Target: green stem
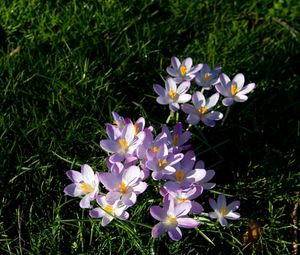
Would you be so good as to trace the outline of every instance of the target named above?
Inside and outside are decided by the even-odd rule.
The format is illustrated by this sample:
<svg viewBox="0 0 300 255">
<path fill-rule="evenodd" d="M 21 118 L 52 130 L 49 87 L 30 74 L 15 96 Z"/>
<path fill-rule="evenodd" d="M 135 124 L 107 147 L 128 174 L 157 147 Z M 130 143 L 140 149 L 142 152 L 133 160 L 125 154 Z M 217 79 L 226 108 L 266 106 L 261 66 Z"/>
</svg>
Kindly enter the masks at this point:
<svg viewBox="0 0 300 255">
<path fill-rule="evenodd" d="M 227 119 L 230 109 L 230 105 L 229 108 L 228 106 L 224 117 L 222 121 L 221 126 L 223 126 L 226 119 Z"/>
</svg>

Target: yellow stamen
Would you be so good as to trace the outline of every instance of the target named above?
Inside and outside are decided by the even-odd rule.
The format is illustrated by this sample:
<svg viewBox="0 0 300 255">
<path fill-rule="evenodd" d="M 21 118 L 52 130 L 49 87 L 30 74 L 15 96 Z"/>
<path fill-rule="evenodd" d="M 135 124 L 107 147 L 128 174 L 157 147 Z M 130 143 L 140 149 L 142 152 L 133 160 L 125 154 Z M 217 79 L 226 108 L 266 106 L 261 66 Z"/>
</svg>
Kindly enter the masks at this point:
<svg viewBox="0 0 300 255">
<path fill-rule="evenodd" d="M 156 146 L 155 145 L 152 149 L 153 153 L 157 153 L 158 151 L 158 147 Z"/>
<path fill-rule="evenodd" d="M 139 128 L 137 123 L 135 123 L 134 126 L 134 131 L 135 137 L 139 132 Z"/>
<path fill-rule="evenodd" d="M 121 138 L 120 140 L 119 138 L 119 143 L 121 146 L 122 153 L 123 152 L 125 152 L 128 147 L 128 142 L 127 144 L 126 140 Z"/>
<path fill-rule="evenodd" d="M 183 77 L 187 72 L 187 67 L 183 65 L 182 66 L 181 65 L 179 69 L 180 69 L 181 76 L 182 75 Z"/>
<path fill-rule="evenodd" d="M 185 202 L 189 200 L 190 199 L 185 198 L 181 198 L 177 200 L 180 202 Z"/>
<path fill-rule="evenodd" d="M 236 84 L 234 82 L 231 86 L 231 94 L 234 95 L 239 92 L 239 89 L 238 89 Z"/>
<path fill-rule="evenodd" d="M 176 91 L 175 91 L 171 89 L 168 93 L 169 97 L 172 99 L 174 99 L 177 95 Z"/>
<path fill-rule="evenodd" d="M 204 80 L 207 81 L 210 79 L 211 75 L 210 73 L 205 73 L 204 76 Z"/>
<path fill-rule="evenodd" d="M 107 205 L 103 207 L 103 211 L 104 210 L 109 213 L 111 213 L 113 211 L 113 207 L 111 205 Z"/>
<path fill-rule="evenodd" d="M 80 188 L 84 191 L 82 192 L 89 193 L 90 193 L 94 191 L 94 188 L 89 185 L 85 183 L 82 183 L 80 186 Z"/>
<path fill-rule="evenodd" d="M 168 216 L 166 220 L 167 225 L 172 225 L 176 223 L 177 223 L 177 221 L 176 217 Z"/>
<path fill-rule="evenodd" d="M 128 190 L 128 188 L 124 182 L 122 180 L 122 182 L 119 186 L 119 192 L 123 194 L 127 192 L 126 191 Z"/>
<path fill-rule="evenodd" d="M 177 170 L 175 174 L 176 180 L 180 182 L 185 178 L 184 172 L 181 170 Z"/>
<path fill-rule="evenodd" d="M 198 111 L 200 114 L 204 114 L 208 109 L 205 107 L 200 107 L 198 110 Z"/>
<path fill-rule="evenodd" d="M 179 134 L 174 134 L 173 138 L 173 142 L 174 146 L 177 146 L 178 144 L 179 138 Z"/>
<path fill-rule="evenodd" d="M 158 160 L 158 163 L 159 167 L 163 167 L 166 163 L 167 165 L 167 160 L 165 159 L 161 160 L 163 161 Z"/>
<path fill-rule="evenodd" d="M 228 211 L 227 207 L 222 207 L 220 210 L 221 215 L 223 216 L 227 214 L 228 214 Z"/>
</svg>

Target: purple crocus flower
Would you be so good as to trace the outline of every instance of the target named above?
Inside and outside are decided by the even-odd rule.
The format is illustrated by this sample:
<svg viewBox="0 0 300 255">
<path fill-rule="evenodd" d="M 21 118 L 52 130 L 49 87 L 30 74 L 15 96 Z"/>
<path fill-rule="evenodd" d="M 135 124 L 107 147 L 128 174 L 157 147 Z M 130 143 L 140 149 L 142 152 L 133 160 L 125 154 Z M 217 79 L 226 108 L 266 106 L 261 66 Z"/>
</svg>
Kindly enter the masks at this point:
<svg viewBox="0 0 300 255">
<path fill-rule="evenodd" d="M 158 180 L 164 178 L 165 175 L 169 175 L 175 172 L 176 171 L 174 167 L 172 166 L 177 163 L 183 158 L 183 154 L 180 153 L 176 154 L 169 153 L 168 149 L 166 144 L 161 144 L 158 149 L 156 156 L 146 162 L 146 167 L 153 171 L 152 173 L 152 177 L 154 180 Z"/>
<path fill-rule="evenodd" d="M 243 74 L 239 73 L 234 77 L 232 81 L 230 81 L 229 77 L 225 74 L 221 74 L 220 79 L 220 83 L 216 85 L 216 89 L 219 93 L 225 97 L 222 101 L 223 105 L 228 106 L 232 105 L 234 102 L 243 102 L 247 100 L 249 98 L 245 95 L 252 91 L 255 87 L 255 83 L 251 83 L 245 86 L 244 85 L 245 79 Z"/>
<path fill-rule="evenodd" d="M 143 193 L 147 187 L 146 183 L 140 180 L 141 171 L 140 171 L 139 167 L 135 166 L 131 166 L 128 168 L 123 170 L 119 173 L 115 172 L 111 173 L 99 173 L 99 177 L 100 181 L 109 192 L 106 196 L 107 201 L 111 204 L 120 199 L 126 206 L 131 206 L 136 203 L 137 195 Z"/>
<path fill-rule="evenodd" d="M 212 127 L 216 126 L 215 125 L 215 121 L 223 118 L 223 114 L 222 113 L 217 111 L 213 111 L 212 109 L 216 104 L 217 103 L 219 98 L 219 94 L 217 93 L 213 94 L 211 97 L 206 100 L 204 96 L 201 92 L 197 91 L 192 96 L 193 105 L 189 104 L 183 104 L 182 106 L 182 110 L 186 113 L 188 114 L 187 121 L 190 124 L 195 125 L 201 121 L 206 125 Z"/>
<path fill-rule="evenodd" d="M 206 172 L 205 176 L 201 179 L 197 181 L 196 185 L 198 185 L 202 187 L 205 190 L 211 189 L 215 187 L 216 183 L 209 182 L 214 176 L 215 175 L 215 171 L 213 170 L 206 170 Z M 203 161 L 201 160 L 200 160 L 196 163 L 195 168 L 198 169 L 205 169 L 205 165 Z"/>
<path fill-rule="evenodd" d="M 167 137 L 168 148 L 174 153 L 178 153 L 182 151 L 182 150 L 186 150 L 190 148 L 192 146 L 190 145 L 184 145 L 190 138 L 191 137 L 191 133 L 188 131 L 183 131 L 183 127 L 181 122 L 178 122 L 174 127 L 172 134 L 166 125 L 163 125 L 162 131 L 165 133 L 166 133 Z"/>
<path fill-rule="evenodd" d="M 166 182 L 164 186 L 168 188 L 177 189 L 190 187 L 192 184 L 198 182 L 204 178 L 206 174 L 206 170 L 202 168 L 197 168 L 197 167 L 194 169 L 196 158 L 194 151 L 187 151 L 189 152 L 185 153 L 183 159 L 175 165 L 174 166 L 175 170 L 174 174 L 166 176 L 166 179 L 171 180 L 171 181 Z"/>
<path fill-rule="evenodd" d="M 110 158 L 111 163 L 112 162 L 119 162 L 123 160 L 128 157 L 132 157 L 136 149 L 143 140 L 144 138 L 144 132 L 141 132 L 136 135 L 135 134 L 135 128 L 133 124 L 131 123 L 127 123 L 129 124 L 125 124 L 120 137 L 116 140 L 107 139 L 105 140 L 101 140 L 100 143 L 101 148 L 110 153 L 114 153 Z"/>
<path fill-rule="evenodd" d="M 183 60 L 182 64 L 176 56 L 173 57 L 171 59 L 171 63 L 172 67 L 167 67 L 166 71 L 167 71 L 169 75 L 170 75 L 175 78 L 174 79 L 176 83 L 179 83 L 183 81 L 188 81 L 192 80 L 195 76 L 195 73 L 199 71 L 202 67 L 202 64 L 199 64 L 193 67 L 193 63 L 192 58 L 189 57 Z"/>
<path fill-rule="evenodd" d="M 164 88 L 158 84 L 154 84 L 153 86 L 154 90 L 159 96 L 156 100 L 159 104 L 165 105 L 169 105 L 170 110 L 172 111 L 176 111 L 180 109 L 179 103 L 187 103 L 191 99 L 191 95 L 186 93 L 190 87 L 190 83 L 191 82 L 187 81 L 181 83 L 177 89 L 176 81 L 172 78 L 168 78 L 165 82 L 165 88 Z"/>
<path fill-rule="evenodd" d="M 191 204 L 191 209 L 190 211 L 195 214 L 200 214 L 204 210 L 202 206 L 202 205 L 197 202 L 192 200 L 198 197 L 202 194 L 203 190 L 203 188 L 199 186 L 189 186 L 191 187 L 185 189 L 177 188 L 173 187 L 169 188 L 165 186 L 161 186 L 160 193 L 163 197 L 164 195 L 164 200 L 167 196 L 165 195 L 169 195 L 170 198 L 174 199 L 175 206 L 182 203 L 187 203 Z"/>
<path fill-rule="evenodd" d="M 164 201 L 163 208 L 156 206 L 150 206 L 150 212 L 151 216 L 160 222 L 153 227 L 152 232 L 152 237 L 157 238 L 163 234 L 163 233 L 168 232 L 169 237 L 176 242 L 182 238 L 182 233 L 180 228 L 193 228 L 197 227 L 199 223 L 195 220 L 191 218 L 187 217 L 187 215 L 191 209 L 191 204 L 187 203 L 182 203 L 175 206 L 174 204 L 174 200 L 167 197 Z"/>
<path fill-rule="evenodd" d="M 203 66 L 201 70 L 197 73 L 196 74 L 195 80 L 196 84 L 208 90 L 211 89 L 212 85 L 213 85 L 217 82 L 219 75 L 221 71 L 221 67 L 216 67 L 215 69 L 211 70 L 208 64 L 203 64 Z"/>
<path fill-rule="evenodd" d="M 74 197 L 78 197 L 83 196 L 83 197 L 80 202 L 80 207 L 83 208 L 89 208 L 91 207 L 90 202 L 95 199 L 98 194 L 99 188 L 99 182 L 98 175 L 94 173 L 94 172 L 90 166 L 86 164 L 85 164 L 81 166 L 81 173 L 77 171 L 71 170 L 67 171 L 67 173 L 66 173 L 68 177 L 73 183 L 64 188 L 64 193 L 67 195 Z"/>
<path fill-rule="evenodd" d="M 105 196 L 99 195 L 96 200 L 100 207 L 95 208 L 90 211 L 89 215 L 93 218 L 102 218 L 101 225 L 105 226 L 110 223 L 113 219 L 115 217 L 121 220 L 126 220 L 130 217 L 129 216 L 128 212 L 125 211 L 127 207 L 127 206 L 123 204 L 120 200 L 117 200 L 113 203 L 109 203 L 106 198 Z"/>
<path fill-rule="evenodd" d="M 238 209 L 240 205 L 240 201 L 234 201 L 227 205 L 226 198 L 222 193 L 218 197 L 217 202 L 214 200 L 210 198 L 209 201 L 210 206 L 211 206 L 214 211 L 209 213 L 209 217 L 213 219 L 217 219 L 221 225 L 221 226 L 225 227 L 228 224 L 227 219 L 234 220 L 238 220 L 236 219 L 240 218 L 240 214 L 234 211 Z"/>
</svg>

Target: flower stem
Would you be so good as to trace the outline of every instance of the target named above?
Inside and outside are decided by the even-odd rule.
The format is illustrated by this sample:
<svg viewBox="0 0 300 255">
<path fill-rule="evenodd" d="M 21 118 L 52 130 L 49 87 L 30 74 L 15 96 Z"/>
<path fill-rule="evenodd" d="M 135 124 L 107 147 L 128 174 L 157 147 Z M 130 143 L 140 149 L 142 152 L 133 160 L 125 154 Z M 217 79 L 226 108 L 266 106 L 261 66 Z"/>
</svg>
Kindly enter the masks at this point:
<svg viewBox="0 0 300 255">
<path fill-rule="evenodd" d="M 168 124 L 170 120 L 174 117 L 174 112 L 172 111 L 170 111 L 170 113 L 166 121 L 166 124 Z"/>
<path fill-rule="evenodd" d="M 229 108 L 228 106 L 224 117 L 222 121 L 221 126 L 223 126 L 226 119 L 227 119 L 230 109 L 230 105 Z"/>
</svg>

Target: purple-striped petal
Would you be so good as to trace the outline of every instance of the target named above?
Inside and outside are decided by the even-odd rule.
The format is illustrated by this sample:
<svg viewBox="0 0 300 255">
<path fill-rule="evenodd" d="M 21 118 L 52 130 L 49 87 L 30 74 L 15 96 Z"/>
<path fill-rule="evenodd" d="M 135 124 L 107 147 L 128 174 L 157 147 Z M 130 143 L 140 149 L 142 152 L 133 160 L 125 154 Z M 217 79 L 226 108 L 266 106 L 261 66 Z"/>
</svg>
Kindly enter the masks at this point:
<svg viewBox="0 0 300 255">
<path fill-rule="evenodd" d="M 70 170 L 66 172 L 67 175 L 70 180 L 76 183 L 78 183 L 82 181 L 83 179 L 82 174 L 79 172 L 74 170 Z"/>
<path fill-rule="evenodd" d="M 159 222 L 161 223 L 156 224 L 152 229 L 151 234 L 153 238 L 157 238 L 163 234 L 166 230 L 165 225 L 164 227 L 163 223 Z"/>
<path fill-rule="evenodd" d="M 168 232 L 169 237 L 173 240 L 175 241 L 179 241 L 182 237 L 182 233 L 179 227 L 175 227 L 177 228 L 172 229 L 171 228 Z"/>
<path fill-rule="evenodd" d="M 180 217 L 182 218 L 177 218 L 178 226 L 184 228 L 194 228 L 198 226 L 199 224 L 200 223 L 195 220 L 191 218 L 185 217 Z"/>
</svg>

